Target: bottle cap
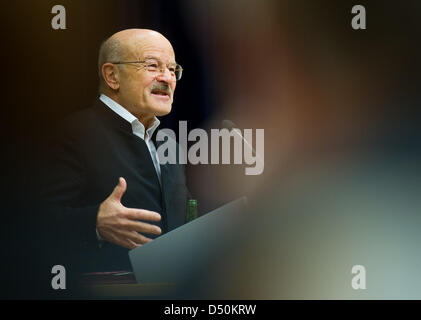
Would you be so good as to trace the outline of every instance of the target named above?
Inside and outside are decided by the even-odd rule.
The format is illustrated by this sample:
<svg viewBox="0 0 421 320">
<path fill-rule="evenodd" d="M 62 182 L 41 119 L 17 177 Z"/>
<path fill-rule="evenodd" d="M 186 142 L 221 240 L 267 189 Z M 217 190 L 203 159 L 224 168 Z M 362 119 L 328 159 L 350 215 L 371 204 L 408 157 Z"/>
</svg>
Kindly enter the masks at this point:
<svg viewBox="0 0 421 320">
<path fill-rule="evenodd" d="M 197 206 L 197 200 L 193 199 L 189 199 L 188 201 L 188 205 L 191 206 Z"/>
</svg>

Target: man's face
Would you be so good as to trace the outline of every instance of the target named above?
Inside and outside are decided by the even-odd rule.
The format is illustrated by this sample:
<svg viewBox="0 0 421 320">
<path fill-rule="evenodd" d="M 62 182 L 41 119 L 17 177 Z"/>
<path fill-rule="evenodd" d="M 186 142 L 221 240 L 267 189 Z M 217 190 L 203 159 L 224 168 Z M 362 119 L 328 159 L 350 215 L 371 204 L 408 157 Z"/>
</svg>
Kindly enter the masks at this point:
<svg viewBox="0 0 421 320">
<path fill-rule="evenodd" d="M 164 72 L 152 72 L 138 64 L 128 64 L 124 65 L 119 65 L 120 75 L 119 100 L 122 105 L 135 115 L 143 117 L 162 116 L 168 114 L 171 110 L 176 83 L 176 79 L 172 77 L 169 70 L 165 68 Z M 171 44 L 164 37 L 156 35 L 151 35 L 136 41 L 132 41 L 129 45 L 128 61 L 155 61 L 164 66 L 175 63 L 175 56 Z"/>
</svg>

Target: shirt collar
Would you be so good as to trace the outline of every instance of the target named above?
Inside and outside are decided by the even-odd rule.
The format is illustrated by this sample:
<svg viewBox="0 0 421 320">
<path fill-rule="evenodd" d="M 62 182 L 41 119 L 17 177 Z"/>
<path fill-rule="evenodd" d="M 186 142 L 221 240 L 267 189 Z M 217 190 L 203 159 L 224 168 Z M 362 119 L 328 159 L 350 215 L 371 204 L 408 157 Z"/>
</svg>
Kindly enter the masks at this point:
<svg viewBox="0 0 421 320">
<path fill-rule="evenodd" d="M 113 111 L 131 124 L 133 134 L 138 136 L 145 140 L 145 128 L 143 124 L 132 114 L 126 109 L 122 106 L 104 94 L 101 94 L 99 99 Z M 160 120 L 154 117 L 154 122 L 151 127 L 146 130 L 147 134 L 147 141 L 151 138 L 157 128 L 160 124 Z"/>
</svg>

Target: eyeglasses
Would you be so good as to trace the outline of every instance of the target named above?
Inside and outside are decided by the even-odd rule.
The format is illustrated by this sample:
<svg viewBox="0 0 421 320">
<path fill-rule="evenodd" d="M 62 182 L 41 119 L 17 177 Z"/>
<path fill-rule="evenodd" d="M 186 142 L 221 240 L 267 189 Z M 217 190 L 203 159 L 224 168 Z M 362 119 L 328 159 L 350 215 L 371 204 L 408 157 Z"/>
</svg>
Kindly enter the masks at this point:
<svg viewBox="0 0 421 320">
<path fill-rule="evenodd" d="M 166 69 L 167 67 L 170 72 L 172 78 L 175 78 L 176 81 L 180 80 L 182 76 L 182 73 L 183 69 L 180 65 L 176 63 L 172 63 L 165 65 L 162 63 L 156 60 L 152 60 L 148 59 L 150 60 L 139 61 L 125 62 L 117 61 L 119 62 L 112 62 L 110 63 L 117 64 L 139 64 L 149 72 L 155 74 L 155 75 L 162 74 L 165 72 L 165 67 Z"/>
</svg>

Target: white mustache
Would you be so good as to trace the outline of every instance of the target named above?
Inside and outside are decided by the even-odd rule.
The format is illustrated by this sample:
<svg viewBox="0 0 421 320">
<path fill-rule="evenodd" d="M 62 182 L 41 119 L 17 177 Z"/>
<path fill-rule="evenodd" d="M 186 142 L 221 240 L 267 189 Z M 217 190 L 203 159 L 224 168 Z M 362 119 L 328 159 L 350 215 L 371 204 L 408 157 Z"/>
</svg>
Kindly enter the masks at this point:
<svg viewBox="0 0 421 320">
<path fill-rule="evenodd" d="M 151 92 L 153 92 L 155 90 L 163 91 L 169 95 L 171 98 L 172 96 L 172 91 L 170 87 L 169 86 L 161 85 L 156 85 L 151 88 Z"/>
</svg>

